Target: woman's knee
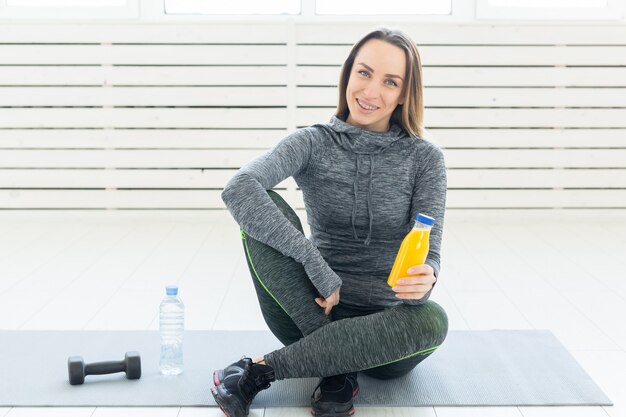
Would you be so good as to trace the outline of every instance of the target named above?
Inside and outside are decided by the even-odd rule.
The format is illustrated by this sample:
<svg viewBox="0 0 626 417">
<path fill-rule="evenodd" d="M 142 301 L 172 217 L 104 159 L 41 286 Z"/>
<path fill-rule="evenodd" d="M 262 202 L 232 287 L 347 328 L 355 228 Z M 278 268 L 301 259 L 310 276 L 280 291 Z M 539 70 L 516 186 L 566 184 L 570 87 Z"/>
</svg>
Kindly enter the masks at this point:
<svg viewBox="0 0 626 417">
<path fill-rule="evenodd" d="M 251 237 L 242 230 L 242 236 L 244 253 L 246 257 L 249 269 L 254 282 L 257 293 L 263 293 L 267 292 L 276 303 L 280 305 L 275 298 L 275 296 L 268 287 L 270 281 L 279 280 L 283 278 L 292 280 L 294 276 L 307 278 L 303 266 L 292 258 L 285 255 L 276 249 Z M 267 189 L 267 193 L 281 211 L 294 226 L 302 232 L 302 225 L 297 215 L 287 203 L 275 192 Z M 280 290 L 280 284 L 279 287 L 274 289 Z"/>
<path fill-rule="evenodd" d="M 268 194 L 272 200 L 283 214 L 300 232 L 304 233 L 302 225 L 300 219 L 292 208 L 279 194 L 272 190 L 267 190 Z"/>
<path fill-rule="evenodd" d="M 416 358 L 408 362 L 415 362 L 415 365 L 421 361 L 420 357 L 424 358 L 437 349 L 444 341 L 447 335 L 448 329 L 448 319 L 445 310 L 438 304 L 429 300 L 419 305 L 403 305 L 396 307 L 398 315 L 396 319 L 400 322 L 400 330 L 403 334 L 404 339 L 412 351 L 407 359 Z"/>
<path fill-rule="evenodd" d="M 428 300 L 422 304 L 415 306 L 406 306 L 411 312 L 412 319 L 409 325 L 413 333 L 419 336 L 422 345 L 425 337 L 432 340 L 433 346 L 439 346 L 445 339 L 448 332 L 448 316 L 444 309 L 434 301 Z"/>
<path fill-rule="evenodd" d="M 409 373 L 421 362 L 433 353 L 445 340 L 448 330 L 448 319 L 444 309 L 434 301 L 427 301 L 417 306 L 403 305 L 398 307 L 396 319 L 403 323 L 401 328 L 405 335 L 410 336 L 406 340 L 412 347 L 412 351 L 408 351 L 409 355 L 394 362 L 362 371 L 367 375 L 379 379 L 391 379 L 400 377 Z"/>
</svg>

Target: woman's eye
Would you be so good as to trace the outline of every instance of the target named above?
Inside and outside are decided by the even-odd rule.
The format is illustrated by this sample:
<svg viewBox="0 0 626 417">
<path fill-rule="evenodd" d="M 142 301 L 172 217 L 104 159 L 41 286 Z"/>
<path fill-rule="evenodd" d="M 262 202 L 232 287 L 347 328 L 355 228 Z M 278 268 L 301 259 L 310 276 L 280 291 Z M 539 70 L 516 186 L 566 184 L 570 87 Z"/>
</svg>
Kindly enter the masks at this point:
<svg viewBox="0 0 626 417">
<path fill-rule="evenodd" d="M 398 85 L 395 81 L 391 80 L 387 80 L 389 84 L 390 85 L 394 86 L 398 86 Z"/>
<path fill-rule="evenodd" d="M 358 73 L 366 76 L 370 75 L 369 74 L 366 70 L 361 70 L 357 72 L 360 72 Z"/>
</svg>

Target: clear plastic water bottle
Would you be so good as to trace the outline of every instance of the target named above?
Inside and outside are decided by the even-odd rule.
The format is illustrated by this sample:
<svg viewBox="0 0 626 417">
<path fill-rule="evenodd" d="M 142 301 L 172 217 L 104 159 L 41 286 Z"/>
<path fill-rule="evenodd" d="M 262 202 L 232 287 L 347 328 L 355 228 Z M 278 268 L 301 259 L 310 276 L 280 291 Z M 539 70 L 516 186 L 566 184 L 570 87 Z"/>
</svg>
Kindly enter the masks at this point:
<svg viewBox="0 0 626 417">
<path fill-rule="evenodd" d="M 161 373 L 165 375 L 177 375 L 183 372 L 183 345 L 184 323 L 184 305 L 178 294 L 178 286 L 166 286 L 166 296 L 162 301 L 160 305 L 160 328 L 161 344 L 160 367 Z"/>
</svg>

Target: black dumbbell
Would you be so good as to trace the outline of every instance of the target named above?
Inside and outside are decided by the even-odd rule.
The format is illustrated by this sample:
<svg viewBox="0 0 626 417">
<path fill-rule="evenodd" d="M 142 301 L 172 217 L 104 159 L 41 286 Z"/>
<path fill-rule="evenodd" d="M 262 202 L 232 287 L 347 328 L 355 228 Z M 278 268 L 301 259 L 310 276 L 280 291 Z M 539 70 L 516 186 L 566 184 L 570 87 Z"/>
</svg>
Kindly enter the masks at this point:
<svg viewBox="0 0 626 417">
<path fill-rule="evenodd" d="M 71 385 L 78 385 L 83 384 L 86 375 L 98 375 L 125 372 L 128 379 L 139 379 L 141 376 L 141 362 L 139 353 L 135 351 L 125 353 L 124 361 L 114 361 L 85 364 L 82 356 L 73 356 L 68 358 L 68 365 L 69 381 Z"/>
</svg>

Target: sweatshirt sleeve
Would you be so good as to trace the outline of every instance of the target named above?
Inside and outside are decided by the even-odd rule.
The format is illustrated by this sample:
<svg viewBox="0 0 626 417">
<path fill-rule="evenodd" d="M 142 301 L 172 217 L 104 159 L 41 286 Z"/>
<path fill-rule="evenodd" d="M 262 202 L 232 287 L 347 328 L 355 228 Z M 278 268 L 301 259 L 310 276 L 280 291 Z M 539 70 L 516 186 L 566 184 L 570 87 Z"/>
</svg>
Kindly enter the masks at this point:
<svg viewBox="0 0 626 417">
<path fill-rule="evenodd" d="M 445 163 L 443 154 L 440 148 L 433 144 L 433 148 L 419 173 L 416 183 L 414 193 L 412 198 L 411 217 L 413 220 L 419 212 L 435 218 L 435 224 L 431 230 L 429 246 L 429 251 L 425 263 L 429 265 L 433 268 L 435 277 L 439 277 L 440 267 L 441 244 L 443 229 L 447 188 L 447 179 Z M 415 305 L 425 302 L 430 296 L 432 288 L 421 300 L 403 300 L 407 304 Z"/>
<path fill-rule="evenodd" d="M 243 166 L 228 182 L 221 195 L 224 202 L 233 217 L 243 230 L 252 237 L 302 264 L 309 278 L 322 297 L 326 298 L 341 286 L 342 280 L 329 266 L 315 246 L 285 217 L 266 192 L 285 179 L 306 170 L 312 158 L 312 133 L 305 129 L 300 129 L 283 139 L 271 150 Z"/>
</svg>

